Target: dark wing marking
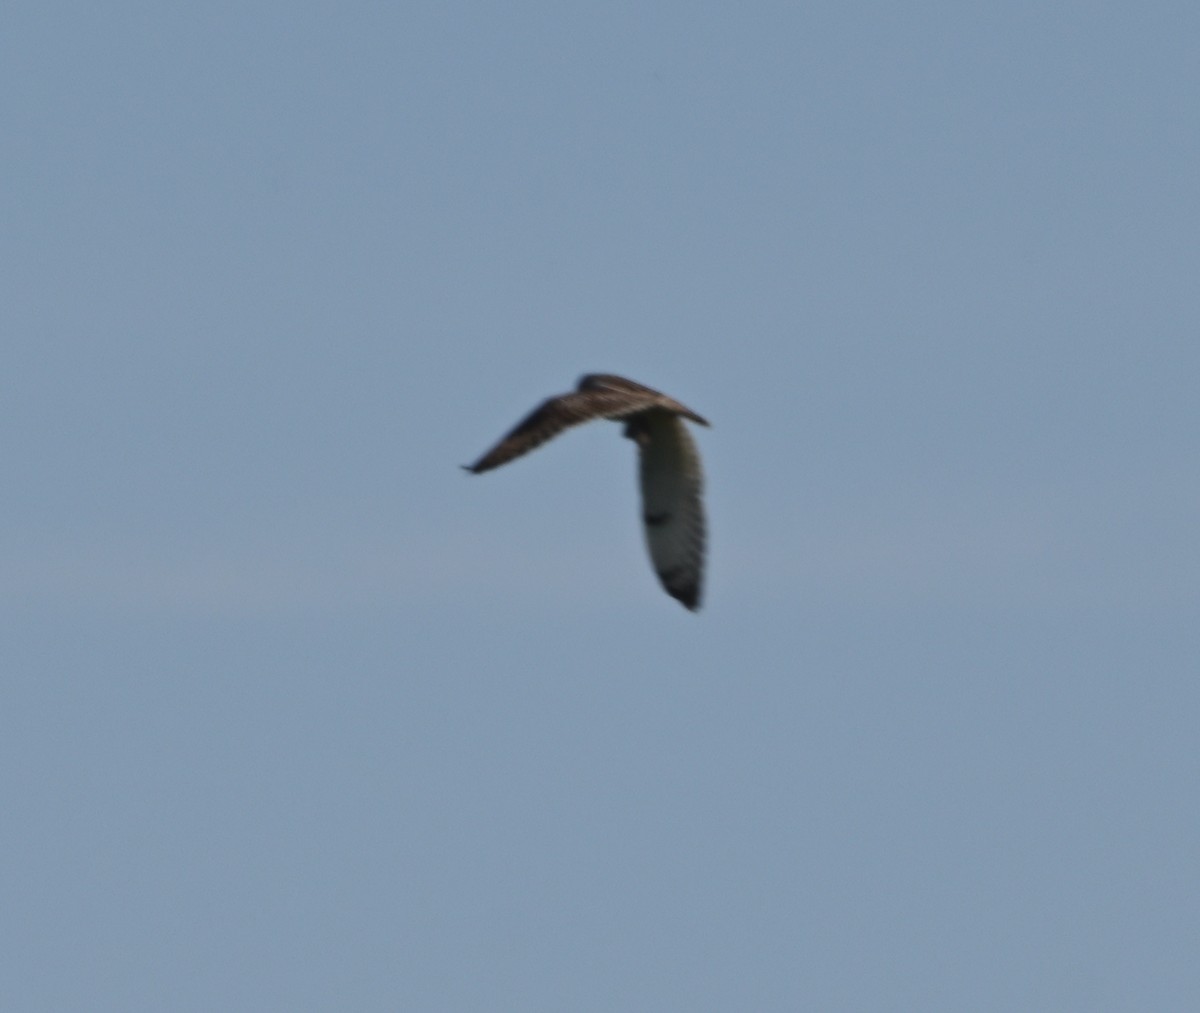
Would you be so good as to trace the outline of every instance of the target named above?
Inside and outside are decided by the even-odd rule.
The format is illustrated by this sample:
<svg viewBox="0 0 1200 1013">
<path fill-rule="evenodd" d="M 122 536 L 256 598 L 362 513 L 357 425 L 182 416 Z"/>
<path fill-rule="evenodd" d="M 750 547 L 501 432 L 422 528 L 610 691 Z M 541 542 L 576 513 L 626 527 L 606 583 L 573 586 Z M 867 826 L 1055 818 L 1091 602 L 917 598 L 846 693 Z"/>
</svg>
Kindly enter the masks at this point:
<svg viewBox="0 0 1200 1013">
<path fill-rule="evenodd" d="M 570 427 L 596 419 L 617 419 L 637 412 L 656 403 L 657 392 L 607 389 L 592 389 L 573 392 L 546 400 L 520 422 L 493 447 L 465 470 L 478 474 L 500 466 L 536 448 Z"/>
<path fill-rule="evenodd" d="M 639 441 L 639 467 L 645 538 L 654 569 L 667 592 L 693 611 L 699 608 L 702 591 L 706 536 L 705 518 L 702 499 L 703 473 L 698 451 L 685 425 L 676 414 L 661 410 L 650 410 L 639 416 L 638 422 L 644 436 Z"/>
</svg>

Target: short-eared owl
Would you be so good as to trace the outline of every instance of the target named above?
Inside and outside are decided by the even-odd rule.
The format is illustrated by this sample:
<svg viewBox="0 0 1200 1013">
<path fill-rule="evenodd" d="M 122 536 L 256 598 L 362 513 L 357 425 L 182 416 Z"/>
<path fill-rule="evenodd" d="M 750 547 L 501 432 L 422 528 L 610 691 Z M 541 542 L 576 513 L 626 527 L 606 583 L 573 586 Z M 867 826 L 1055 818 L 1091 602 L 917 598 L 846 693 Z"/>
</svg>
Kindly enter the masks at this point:
<svg viewBox="0 0 1200 1013">
<path fill-rule="evenodd" d="M 703 474 L 698 452 L 682 418 L 707 426 L 706 420 L 682 404 L 653 389 L 615 375 L 589 374 L 580 379 L 576 390 L 544 401 L 467 470 L 477 474 L 496 468 L 532 450 L 568 428 L 597 418 L 624 422 L 624 435 L 636 442 L 639 450 L 643 520 L 647 546 L 655 570 L 666 591 L 692 611 L 698 609 L 701 597 L 706 533 L 702 498 Z"/>
</svg>

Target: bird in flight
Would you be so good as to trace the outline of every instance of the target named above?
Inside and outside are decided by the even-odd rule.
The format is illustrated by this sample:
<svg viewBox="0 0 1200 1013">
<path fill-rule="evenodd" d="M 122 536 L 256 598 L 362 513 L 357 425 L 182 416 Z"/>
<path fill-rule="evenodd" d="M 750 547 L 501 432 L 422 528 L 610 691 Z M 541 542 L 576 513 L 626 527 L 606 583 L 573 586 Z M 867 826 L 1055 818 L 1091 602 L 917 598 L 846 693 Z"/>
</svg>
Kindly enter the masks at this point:
<svg viewBox="0 0 1200 1013">
<path fill-rule="evenodd" d="M 643 526 L 650 559 L 665 591 L 693 612 L 699 608 L 702 590 L 706 532 L 702 500 L 703 474 L 698 451 L 682 419 L 709 426 L 705 419 L 682 404 L 653 389 L 613 374 L 589 374 L 581 378 L 575 391 L 547 399 L 466 470 L 477 475 L 500 466 L 532 450 L 569 428 L 598 418 L 625 423 L 623 435 L 638 444 Z"/>
</svg>

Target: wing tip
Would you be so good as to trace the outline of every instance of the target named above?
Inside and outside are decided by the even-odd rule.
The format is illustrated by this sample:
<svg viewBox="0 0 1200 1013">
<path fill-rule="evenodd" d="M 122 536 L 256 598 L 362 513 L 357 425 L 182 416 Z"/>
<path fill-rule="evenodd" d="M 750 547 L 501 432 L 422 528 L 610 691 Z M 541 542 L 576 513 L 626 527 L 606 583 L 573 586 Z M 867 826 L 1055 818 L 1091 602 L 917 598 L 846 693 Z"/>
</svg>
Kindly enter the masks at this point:
<svg viewBox="0 0 1200 1013">
<path fill-rule="evenodd" d="M 701 604 L 701 593 L 698 585 L 692 585 L 673 587 L 664 585 L 667 593 L 678 601 L 691 612 L 699 612 Z"/>
</svg>

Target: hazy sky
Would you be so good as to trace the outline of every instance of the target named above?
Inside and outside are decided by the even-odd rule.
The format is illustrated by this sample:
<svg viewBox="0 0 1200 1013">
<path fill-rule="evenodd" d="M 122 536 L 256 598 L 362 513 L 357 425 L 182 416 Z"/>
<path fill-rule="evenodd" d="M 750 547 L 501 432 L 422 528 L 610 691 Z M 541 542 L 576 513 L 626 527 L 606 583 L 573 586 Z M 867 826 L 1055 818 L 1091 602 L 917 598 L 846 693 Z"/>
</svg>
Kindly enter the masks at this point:
<svg viewBox="0 0 1200 1013">
<path fill-rule="evenodd" d="M 0 18 L 3 550 L 0 556 L 0 1006 L 7 1010 L 1137 1011 L 1200 1009 L 1200 466 L 1200 7 L 1187 3 L 441 3 L 23 3 Z M 675 395 L 714 423 L 697 434 L 708 471 L 711 549 L 705 609 L 692 616 L 658 588 L 641 543 L 632 446 L 608 423 L 577 430 L 516 464 L 476 479 L 460 470 L 537 402 L 593 370 L 621 373 Z"/>
</svg>

